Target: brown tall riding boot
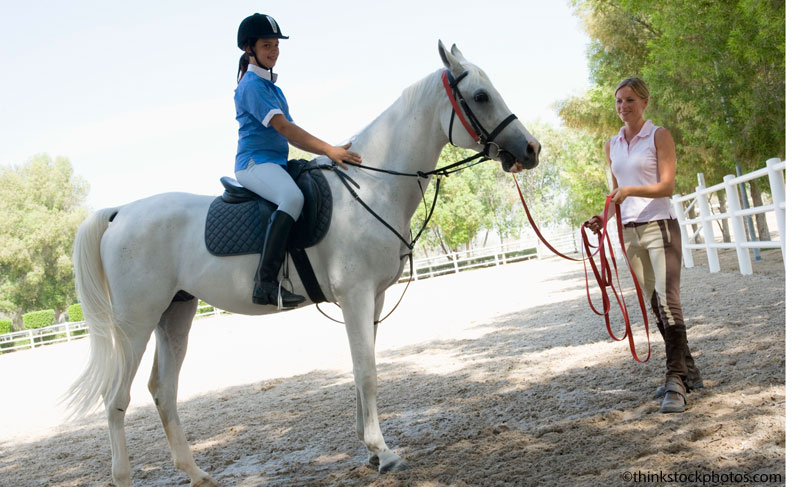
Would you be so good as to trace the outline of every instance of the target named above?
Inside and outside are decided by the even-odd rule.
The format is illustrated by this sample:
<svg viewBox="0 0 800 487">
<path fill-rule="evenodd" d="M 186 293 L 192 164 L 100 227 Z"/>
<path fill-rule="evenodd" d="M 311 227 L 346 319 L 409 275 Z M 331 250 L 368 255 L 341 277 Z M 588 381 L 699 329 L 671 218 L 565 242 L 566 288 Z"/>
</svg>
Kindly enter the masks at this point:
<svg viewBox="0 0 800 487">
<path fill-rule="evenodd" d="M 680 324 L 666 326 L 664 332 L 666 351 L 666 364 L 667 368 L 665 384 L 665 393 L 661 408 L 662 413 L 683 412 L 686 406 L 686 388 L 683 380 L 687 375 L 687 368 L 685 358 L 687 345 L 685 325 Z"/>
<path fill-rule="evenodd" d="M 685 362 L 687 373 L 683 380 L 686 390 L 689 391 L 705 388 L 698 369 L 692 356 L 687 342 L 685 349 Z M 656 324 L 662 337 L 666 341 L 665 332 L 663 323 L 656 312 Z M 657 387 L 654 397 L 657 398 L 662 398 L 666 392 L 665 385 Z"/>
</svg>

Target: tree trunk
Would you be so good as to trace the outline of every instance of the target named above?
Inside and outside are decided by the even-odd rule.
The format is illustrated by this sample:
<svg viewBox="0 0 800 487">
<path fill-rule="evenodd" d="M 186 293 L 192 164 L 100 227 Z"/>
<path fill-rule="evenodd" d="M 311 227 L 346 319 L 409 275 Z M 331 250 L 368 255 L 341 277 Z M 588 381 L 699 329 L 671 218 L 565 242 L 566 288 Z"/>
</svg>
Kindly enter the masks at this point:
<svg viewBox="0 0 800 487">
<path fill-rule="evenodd" d="M 23 318 L 23 314 L 21 310 L 18 309 L 14 311 L 12 318 L 12 331 L 23 331 L 24 329 Z"/>
<path fill-rule="evenodd" d="M 448 255 L 450 252 L 446 246 L 443 240 L 440 232 L 438 228 L 434 228 L 432 229 L 438 240 L 440 244 L 440 246 L 445 255 Z"/>
<path fill-rule="evenodd" d="M 770 241 L 770 231 L 766 221 L 766 215 L 763 213 L 756 215 L 756 225 L 759 241 Z M 750 184 L 751 197 L 753 201 L 753 207 L 763 206 L 763 200 L 761 191 L 757 184 Z"/>
<path fill-rule="evenodd" d="M 731 242 L 730 230 L 729 228 L 728 219 L 723 219 L 719 221 L 721 225 L 721 230 L 723 237 L 723 242 Z M 720 213 L 727 213 L 727 196 L 725 191 L 719 191 L 717 195 L 719 203 L 719 209 Z"/>
</svg>

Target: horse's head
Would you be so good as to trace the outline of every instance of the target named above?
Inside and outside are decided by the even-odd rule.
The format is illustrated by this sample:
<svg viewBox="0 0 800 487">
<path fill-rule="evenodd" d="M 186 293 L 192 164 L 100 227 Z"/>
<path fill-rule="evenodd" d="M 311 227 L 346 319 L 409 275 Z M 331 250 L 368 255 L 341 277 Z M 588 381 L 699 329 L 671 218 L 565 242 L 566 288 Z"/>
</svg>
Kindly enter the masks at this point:
<svg viewBox="0 0 800 487">
<path fill-rule="evenodd" d="M 452 108 L 443 113 L 442 120 L 443 128 L 454 145 L 479 151 L 484 150 L 488 157 L 501 162 L 502 168 L 508 172 L 518 172 L 523 169 L 532 169 L 538 164 L 541 145 L 508 108 L 501 96 L 481 69 L 465 60 L 455 44 L 449 52 L 439 40 L 439 52 L 445 67 L 442 77 Z"/>
</svg>

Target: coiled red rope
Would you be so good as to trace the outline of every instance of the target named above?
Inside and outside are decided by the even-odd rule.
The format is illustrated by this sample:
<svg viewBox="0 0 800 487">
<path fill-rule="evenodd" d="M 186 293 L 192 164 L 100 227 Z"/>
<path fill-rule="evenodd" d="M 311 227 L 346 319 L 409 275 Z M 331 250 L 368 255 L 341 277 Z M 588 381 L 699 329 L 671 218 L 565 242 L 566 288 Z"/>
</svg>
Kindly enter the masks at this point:
<svg viewBox="0 0 800 487">
<path fill-rule="evenodd" d="M 590 307 L 595 314 L 604 316 L 607 330 L 611 338 L 616 341 L 622 341 L 627 337 L 632 355 L 635 360 L 642 363 L 649 361 L 651 350 L 649 336 L 649 326 L 643 293 L 636 277 L 631 268 L 625 247 L 618 204 L 613 204 L 613 213 L 610 213 L 612 206 L 611 196 L 607 196 L 602 216 L 602 226 L 597 245 L 592 244 L 587 233 L 586 223 L 581 225 L 582 247 L 582 258 L 578 259 L 565 255 L 557 250 L 544 238 L 532 217 L 515 175 L 514 180 L 524 209 L 530 224 L 540 240 L 548 249 L 558 256 L 571 261 L 583 262 L 584 267 L 587 299 Z M 621 288 L 618 269 L 611 240 L 607 226 L 609 217 L 616 214 L 616 225 L 621 250 L 632 276 L 640 309 L 642 313 L 647 341 L 647 355 L 644 359 L 640 359 L 636 351 L 630 318 Z M 625 326 L 624 334 L 618 338 L 612 330 L 609 316 L 611 305 L 608 289 L 612 292 L 618 304 L 624 320 Z M 591 267 L 602 296 L 602 311 L 596 308 L 591 297 L 588 273 L 587 260 Z M 594 256 L 599 256 L 599 268 L 594 260 Z M 613 277 L 616 276 L 617 286 L 614 286 Z"/>
</svg>

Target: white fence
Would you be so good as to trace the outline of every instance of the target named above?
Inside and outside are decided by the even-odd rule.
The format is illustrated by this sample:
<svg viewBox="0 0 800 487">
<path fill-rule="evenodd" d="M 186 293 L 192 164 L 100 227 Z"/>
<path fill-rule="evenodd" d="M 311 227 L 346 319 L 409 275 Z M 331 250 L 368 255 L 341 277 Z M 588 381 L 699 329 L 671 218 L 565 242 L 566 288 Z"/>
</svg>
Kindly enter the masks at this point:
<svg viewBox="0 0 800 487">
<path fill-rule="evenodd" d="M 67 342 L 88 336 L 88 330 L 85 322 L 70 322 L 36 329 L 32 329 L 0 335 L 0 352 L 6 352 L 37 347 L 49 344 Z"/>
<path fill-rule="evenodd" d="M 786 211 L 784 174 L 787 163 L 777 158 L 766 160 L 766 167 L 738 177 L 729 174 L 723 178 L 725 182 L 706 188 L 702 172 L 698 174 L 698 185 L 695 192 L 684 196 L 676 195 L 671 199 L 680 225 L 684 263 L 687 268 L 695 266 L 691 249 L 705 249 L 710 272 L 719 272 L 720 267 L 717 249 L 724 248 L 736 249 L 741 275 L 752 275 L 752 265 L 749 249 L 781 248 L 785 267 L 786 255 L 786 238 L 785 221 Z M 772 200 L 771 204 L 751 208 L 743 209 L 737 189 L 737 185 L 765 176 L 769 178 Z M 749 216 L 774 211 L 778 229 L 779 241 L 752 241 L 748 239 L 743 218 Z M 714 232 L 713 221 L 729 220 L 732 230 L 732 242 L 718 242 Z M 715 192 L 725 190 L 728 208 L 727 212 L 714 214 L 709 200 Z M 699 218 L 687 219 L 688 214 L 693 205 L 697 205 L 700 214 Z M 697 243 L 697 237 L 702 231 L 704 243 Z M 692 225 L 698 225 L 697 231 L 692 232 Z"/>
<path fill-rule="evenodd" d="M 0 353 L 9 352 L 19 350 L 35 348 L 51 344 L 67 342 L 83 338 L 88 337 L 88 328 L 85 322 L 69 322 L 36 329 L 31 329 L 4 334 L 0 335 Z M 213 315 L 217 316 L 224 311 L 212 307 L 211 311 L 196 314 L 195 318 Z"/>
<path fill-rule="evenodd" d="M 414 280 L 461 272 L 470 269 L 495 266 L 551 255 L 538 239 L 532 239 L 513 242 L 491 247 L 459 251 L 448 254 L 414 260 Z M 578 252 L 579 248 L 573 231 L 554 233 L 552 240 L 548 239 L 554 247 L 564 252 Z M 407 264 L 399 282 L 405 282 L 409 280 L 409 265 Z"/>
</svg>

